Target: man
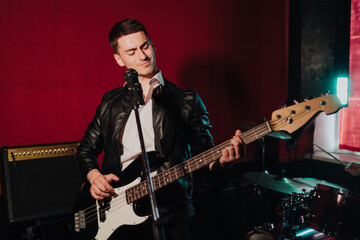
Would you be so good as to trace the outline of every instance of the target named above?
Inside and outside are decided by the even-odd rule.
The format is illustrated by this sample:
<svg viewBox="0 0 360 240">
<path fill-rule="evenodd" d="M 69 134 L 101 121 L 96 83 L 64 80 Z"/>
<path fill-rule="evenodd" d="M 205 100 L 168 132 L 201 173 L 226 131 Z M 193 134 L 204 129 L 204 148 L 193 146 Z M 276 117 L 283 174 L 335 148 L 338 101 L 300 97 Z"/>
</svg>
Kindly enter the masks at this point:
<svg viewBox="0 0 360 240">
<path fill-rule="evenodd" d="M 145 105 L 140 106 L 139 111 L 144 139 L 147 152 L 156 152 L 156 160 L 152 167 L 156 169 L 158 173 L 166 170 L 214 146 L 213 139 L 209 132 L 211 127 L 206 109 L 198 94 L 194 91 L 184 91 L 178 88 L 172 83 L 163 78 L 162 72 L 156 68 L 155 48 L 144 26 L 138 21 L 134 19 L 126 19 L 114 25 L 109 34 L 109 40 L 114 52 L 114 57 L 117 63 L 121 67 L 131 68 L 137 71 L 144 96 Z M 77 163 L 83 175 L 91 185 L 90 192 L 92 197 L 98 200 L 108 197 L 114 190 L 110 183 L 121 180 L 121 172 L 134 163 L 141 153 L 139 140 L 130 91 L 124 86 L 110 91 L 104 95 L 102 101 L 86 131 L 82 142 L 78 149 Z M 190 239 L 187 221 L 194 213 L 192 202 L 192 175 L 187 175 L 162 189 L 156 195 L 161 219 L 164 226 L 167 239 Z M 238 129 L 231 140 L 231 144 L 222 150 L 222 157 L 209 165 L 209 170 L 214 170 L 238 159 L 244 155 L 244 149 Z M 104 150 L 104 156 L 101 171 L 97 162 L 97 156 Z M 128 236 L 134 239 L 139 231 L 135 230 Z M 141 235 L 138 239 L 148 239 Z M 148 230 L 140 230 L 144 234 Z M 123 236 L 124 231 L 121 239 L 128 239 Z"/>
</svg>

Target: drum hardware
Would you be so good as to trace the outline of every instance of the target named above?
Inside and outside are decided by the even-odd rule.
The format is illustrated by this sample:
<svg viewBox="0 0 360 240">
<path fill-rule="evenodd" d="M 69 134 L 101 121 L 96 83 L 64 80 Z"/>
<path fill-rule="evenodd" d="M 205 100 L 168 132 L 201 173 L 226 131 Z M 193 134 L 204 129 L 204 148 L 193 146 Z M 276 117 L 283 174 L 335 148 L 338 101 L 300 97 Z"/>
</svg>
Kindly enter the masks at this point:
<svg viewBox="0 0 360 240">
<path fill-rule="evenodd" d="M 278 192 L 288 194 L 281 199 L 276 212 L 278 216 L 274 223 L 265 222 L 262 226 L 249 233 L 247 240 L 263 239 L 265 233 L 257 230 L 261 230 L 267 232 L 272 238 L 267 239 L 279 239 L 283 240 L 288 239 L 336 239 L 349 240 L 360 239 L 360 194 L 354 193 L 336 184 L 312 178 L 289 178 L 271 174 L 267 172 L 248 172 L 243 174 L 244 178 L 258 186 Z"/>
<path fill-rule="evenodd" d="M 300 193 L 292 193 L 291 195 L 283 198 L 281 202 L 281 219 L 282 235 L 287 239 L 303 239 L 299 236 L 297 236 L 298 230 L 306 226 L 306 222 L 309 216 L 309 194 L 304 193 L 298 194 Z"/>
</svg>

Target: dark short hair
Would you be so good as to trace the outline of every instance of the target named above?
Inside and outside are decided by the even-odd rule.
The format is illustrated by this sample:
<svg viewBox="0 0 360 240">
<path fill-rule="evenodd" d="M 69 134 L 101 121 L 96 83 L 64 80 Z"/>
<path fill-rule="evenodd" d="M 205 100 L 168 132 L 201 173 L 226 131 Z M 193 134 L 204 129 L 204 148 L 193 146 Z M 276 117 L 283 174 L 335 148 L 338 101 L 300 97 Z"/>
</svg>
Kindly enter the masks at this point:
<svg viewBox="0 0 360 240">
<path fill-rule="evenodd" d="M 109 42 L 115 53 L 117 53 L 117 46 L 118 48 L 117 41 L 119 37 L 127 35 L 134 33 L 140 32 L 144 32 L 147 39 L 150 40 L 145 27 L 142 23 L 135 19 L 125 19 L 119 22 L 118 22 L 113 26 L 108 35 L 109 41 Z"/>
</svg>

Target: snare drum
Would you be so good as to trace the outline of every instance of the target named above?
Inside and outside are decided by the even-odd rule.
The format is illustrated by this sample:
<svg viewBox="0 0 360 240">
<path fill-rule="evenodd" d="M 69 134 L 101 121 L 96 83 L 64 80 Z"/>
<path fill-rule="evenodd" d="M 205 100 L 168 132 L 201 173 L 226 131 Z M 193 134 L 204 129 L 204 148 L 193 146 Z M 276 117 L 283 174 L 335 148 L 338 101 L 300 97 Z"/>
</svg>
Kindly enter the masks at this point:
<svg viewBox="0 0 360 240">
<path fill-rule="evenodd" d="M 313 229 L 331 236 L 347 236 L 352 237 L 359 236 L 360 228 L 360 196 L 345 190 L 332 187 L 325 185 L 318 184 L 315 188 L 312 197 L 308 226 Z"/>
</svg>

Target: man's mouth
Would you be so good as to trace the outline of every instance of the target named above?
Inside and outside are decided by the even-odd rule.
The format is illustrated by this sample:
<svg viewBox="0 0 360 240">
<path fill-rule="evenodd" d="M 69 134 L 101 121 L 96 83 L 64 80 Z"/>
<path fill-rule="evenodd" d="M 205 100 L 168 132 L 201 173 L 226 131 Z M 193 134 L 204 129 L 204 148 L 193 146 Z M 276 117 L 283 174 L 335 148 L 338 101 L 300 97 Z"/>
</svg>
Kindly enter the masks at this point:
<svg viewBox="0 0 360 240">
<path fill-rule="evenodd" d="M 139 66 L 145 67 L 149 65 L 150 63 L 150 59 L 149 61 L 145 61 L 139 64 Z"/>
</svg>

